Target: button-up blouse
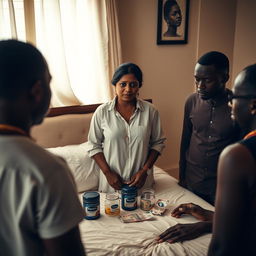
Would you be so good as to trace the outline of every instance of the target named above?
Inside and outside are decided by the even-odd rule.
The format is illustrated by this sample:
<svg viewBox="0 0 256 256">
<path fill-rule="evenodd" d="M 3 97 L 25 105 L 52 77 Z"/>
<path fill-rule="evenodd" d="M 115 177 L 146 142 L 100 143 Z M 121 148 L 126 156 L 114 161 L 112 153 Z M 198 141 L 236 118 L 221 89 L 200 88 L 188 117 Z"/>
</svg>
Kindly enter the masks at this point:
<svg viewBox="0 0 256 256">
<path fill-rule="evenodd" d="M 151 103 L 138 99 L 137 100 L 136 108 L 128 123 L 125 120 L 115 108 L 116 98 L 113 101 L 100 105 L 93 115 L 88 136 L 88 153 L 90 157 L 100 152 L 103 152 L 110 169 L 119 174 L 124 180 L 128 180 L 143 167 L 147 159 L 149 151 L 152 149 L 157 151 L 161 154 L 164 147 L 165 138 L 162 130 L 159 113 Z M 107 184 L 102 185 L 106 186 Z"/>
</svg>

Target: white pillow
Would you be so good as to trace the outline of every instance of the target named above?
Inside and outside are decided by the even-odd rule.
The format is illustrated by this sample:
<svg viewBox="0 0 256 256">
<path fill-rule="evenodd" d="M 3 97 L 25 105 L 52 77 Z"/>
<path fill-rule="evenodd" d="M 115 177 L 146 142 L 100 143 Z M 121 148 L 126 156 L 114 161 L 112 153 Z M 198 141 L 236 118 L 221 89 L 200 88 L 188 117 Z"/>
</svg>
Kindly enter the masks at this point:
<svg viewBox="0 0 256 256">
<path fill-rule="evenodd" d="M 78 192 L 81 192 L 93 190 L 98 190 L 98 180 L 99 180 L 98 176 L 99 170 L 94 160 L 88 156 L 86 148 L 86 142 L 78 145 L 69 145 L 61 147 L 51 148 L 47 148 L 47 150 L 56 155 L 64 158 L 71 170 L 75 180 L 77 187 Z"/>
</svg>

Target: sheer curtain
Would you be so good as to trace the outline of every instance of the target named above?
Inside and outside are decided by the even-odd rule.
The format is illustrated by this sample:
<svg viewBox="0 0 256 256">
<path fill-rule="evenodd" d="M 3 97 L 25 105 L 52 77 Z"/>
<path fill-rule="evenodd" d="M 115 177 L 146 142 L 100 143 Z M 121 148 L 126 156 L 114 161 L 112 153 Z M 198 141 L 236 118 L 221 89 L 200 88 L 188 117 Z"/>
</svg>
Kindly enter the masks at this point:
<svg viewBox="0 0 256 256">
<path fill-rule="evenodd" d="M 56 106 L 80 104 L 89 104 L 105 102 L 111 99 L 113 95 L 113 91 L 109 81 L 114 69 L 121 63 L 121 51 L 119 33 L 116 13 L 115 0 L 35 0 L 36 34 L 36 44 L 46 57 L 53 79 L 51 84 L 53 95 L 52 102 L 52 106 Z"/>
<path fill-rule="evenodd" d="M 23 5 L 23 1 L 21 0 L 15 0 L 17 1 L 9 0 L 0 0 L 0 40 L 8 39 L 11 38 L 18 39 L 25 41 L 26 38 L 25 33 L 25 25 L 24 18 Z M 16 23 L 17 19 L 17 18 L 22 21 Z"/>
<path fill-rule="evenodd" d="M 81 104 L 89 104 L 105 102 L 111 99 L 113 95 L 113 86 L 110 85 L 110 80 L 115 68 L 121 63 L 121 49 L 116 6 L 116 0 L 0 0 L 0 39 L 16 38 L 20 40 L 32 42 L 40 49 L 46 58 L 53 78 L 51 83 L 52 93 L 52 106 L 57 106 Z"/>
</svg>

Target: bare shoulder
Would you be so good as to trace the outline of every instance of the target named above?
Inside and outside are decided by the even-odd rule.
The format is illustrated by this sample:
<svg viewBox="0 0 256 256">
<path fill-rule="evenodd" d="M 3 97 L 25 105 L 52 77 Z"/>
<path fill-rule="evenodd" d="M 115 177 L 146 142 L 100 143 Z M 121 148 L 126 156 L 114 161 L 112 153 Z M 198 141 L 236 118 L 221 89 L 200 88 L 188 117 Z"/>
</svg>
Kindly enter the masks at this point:
<svg viewBox="0 0 256 256">
<path fill-rule="evenodd" d="M 220 156 L 219 162 L 218 169 L 221 175 L 225 175 L 225 174 L 229 175 L 232 174 L 232 176 L 247 176 L 253 174 L 255 175 L 255 167 L 256 167 L 254 158 L 251 153 L 247 148 L 247 147 L 239 143 L 235 143 L 225 148 L 222 152 Z"/>
</svg>

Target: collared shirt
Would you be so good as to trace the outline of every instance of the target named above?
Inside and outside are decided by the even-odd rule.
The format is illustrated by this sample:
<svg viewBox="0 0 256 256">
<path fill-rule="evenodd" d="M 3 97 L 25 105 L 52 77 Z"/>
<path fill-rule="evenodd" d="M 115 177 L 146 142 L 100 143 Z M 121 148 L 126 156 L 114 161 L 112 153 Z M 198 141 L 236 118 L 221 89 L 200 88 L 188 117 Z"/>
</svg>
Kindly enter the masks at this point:
<svg viewBox="0 0 256 256">
<path fill-rule="evenodd" d="M 141 169 L 146 162 L 149 150 L 153 149 L 161 153 L 164 147 L 165 138 L 161 126 L 160 117 L 158 112 L 151 103 L 138 99 L 137 102 L 135 111 L 128 124 L 125 120 L 115 108 L 116 98 L 114 100 L 99 106 L 93 115 L 88 136 L 88 153 L 90 157 L 100 152 L 103 152 L 107 162 L 111 169 L 120 175 L 124 180 L 128 180 L 137 172 Z M 100 181 L 100 186 L 99 190 L 108 192 L 107 183 L 101 184 L 103 177 L 101 174 Z"/>
<path fill-rule="evenodd" d="M 231 109 L 228 105 L 228 90 L 227 90 L 215 100 L 202 100 L 196 92 L 188 98 L 185 105 L 183 129 L 180 151 L 180 180 L 185 180 L 190 189 L 199 194 L 211 194 L 214 198 L 216 186 L 216 175 L 218 159 L 221 152 L 226 146 L 238 140 L 239 136 L 239 131 L 233 120 L 231 118 Z"/>
</svg>

